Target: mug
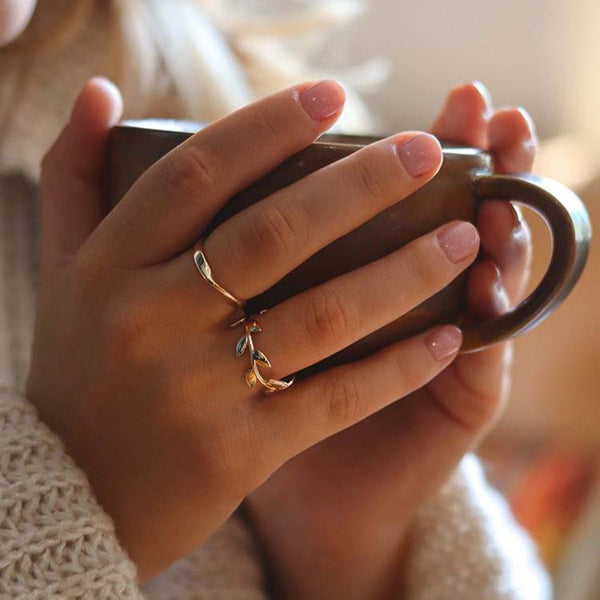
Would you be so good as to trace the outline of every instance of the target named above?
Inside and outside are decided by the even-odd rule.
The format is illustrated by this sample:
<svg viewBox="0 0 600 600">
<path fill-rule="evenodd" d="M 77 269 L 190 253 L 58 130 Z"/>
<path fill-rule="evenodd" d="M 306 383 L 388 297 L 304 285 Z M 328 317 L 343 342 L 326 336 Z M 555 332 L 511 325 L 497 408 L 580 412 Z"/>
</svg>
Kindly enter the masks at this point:
<svg viewBox="0 0 600 600">
<path fill-rule="evenodd" d="M 319 251 L 265 292 L 246 301 L 246 314 L 256 314 L 302 291 L 385 256 L 414 239 L 449 221 L 458 220 L 476 221 L 478 206 L 487 199 L 513 200 L 532 208 L 544 218 L 552 237 L 553 250 L 546 274 L 532 294 L 507 314 L 482 322 L 473 322 L 464 315 L 463 304 L 467 272 L 463 272 L 452 283 L 408 313 L 332 356 L 305 370 L 304 374 L 361 358 L 383 347 L 438 324 L 455 323 L 461 327 L 463 335 L 462 352 L 476 351 L 501 341 L 513 338 L 536 326 L 559 306 L 575 285 L 585 265 L 591 237 L 591 224 L 583 203 L 571 190 L 551 179 L 526 174 L 494 175 L 491 171 L 491 155 L 478 149 L 445 145 L 443 149 L 443 164 L 438 174 L 423 187 Z M 107 189 L 109 209 L 120 200 L 139 176 L 156 161 L 201 128 L 201 124 L 179 121 L 124 121 L 113 128 L 109 146 Z M 268 174 L 230 199 L 201 235 L 206 235 L 226 219 L 277 190 L 381 138 L 375 137 L 328 134 L 288 159 Z"/>
</svg>

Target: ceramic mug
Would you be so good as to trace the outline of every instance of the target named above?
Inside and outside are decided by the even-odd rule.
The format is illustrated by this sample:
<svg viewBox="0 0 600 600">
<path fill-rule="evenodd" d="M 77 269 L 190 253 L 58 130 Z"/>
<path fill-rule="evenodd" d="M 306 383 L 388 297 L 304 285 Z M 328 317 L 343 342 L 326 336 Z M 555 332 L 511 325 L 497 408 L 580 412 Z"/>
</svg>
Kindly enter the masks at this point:
<svg viewBox="0 0 600 600">
<path fill-rule="evenodd" d="M 306 289 L 385 256 L 410 241 L 451 220 L 467 220 L 475 223 L 478 206 L 487 199 L 510 199 L 532 208 L 544 218 L 552 237 L 553 251 L 546 274 L 532 294 L 507 314 L 487 321 L 476 323 L 465 319 L 463 308 L 466 271 L 441 291 L 398 319 L 305 371 L 310 372 L 363 357 L 389 344 L 441 323 L 455 323 L 461 326 L 463 334 L 462 352 L 476 351 L 495 343 L 515 337 L 537 325 L 560 305 L 578 280 L 587 258 L 591 235 L 591 224 L 583 203 L 572 191 L 556 181 L 528 174 L 492 175 L 490 155 L 476 148 L 443 146 L 444 159 L 440 172 L 423 187 L 319 251 L 265 292 L 247 301 L 248 313 L 256 313 Z M 147 168 L 199 129 L 201 125 L 178 121 L 127 121 L 115 126 L 111 136 L 107 174 L 108 201 L 111 208 Z M 323 135 L 319 140 L 291 157 L 271 172 L 233 197 L 215 217 L 203 235 L 240 210 L 318 169 L 350 154 L 380 138 L 359 136 Z"/>
</svg>

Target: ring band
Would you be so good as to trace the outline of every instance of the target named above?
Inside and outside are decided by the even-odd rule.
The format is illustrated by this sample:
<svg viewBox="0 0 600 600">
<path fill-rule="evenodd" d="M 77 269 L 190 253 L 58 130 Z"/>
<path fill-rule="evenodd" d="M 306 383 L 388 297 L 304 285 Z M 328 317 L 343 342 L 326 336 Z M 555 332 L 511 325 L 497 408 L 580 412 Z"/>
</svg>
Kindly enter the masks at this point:
<svg viewBox="0 0 600 600">
<path fill-rule="evenodd" d="M 199 239 L 194 246 L 193 259 L 198 270 L 204 279 L 209 283 L 229 301 L 236 306 L 243 309 L 243 302 L 237 298 L 218 283 L 215 280 L 212 275 L 212 270 L 203 251 L 201 242 Z"/>
<path fill-rule="evenodd" d="M 243 310 L 244 316 L 230 325 L 231 328 L 244 325 L 244 333 L 236 343 L 235 352 L 236 357 L 240 357 L 248 350 L 250 358 L 250 368 L 246 371 L 245 378 L 246 384 L 251 388 L 258 382 L 265 388 L 268 393 L 284 390 L 292 385 L 294 381 L 293 377 L 288 381 L 273 379 L 266 379 L 261 373 L 258 367 L 270 368 L 271 364 L 268 358 L 259 350 L 255 346 L 253 335 L 262 331 L 256 320 L 247 314 L 244 306 L 244 302 L 232 294 L 217 282 L 212 275 L 212 270 L 203 251 L 201 242 L 199 239 L 194 246 L 193 253 L 193 260 L 199 272 L 206 281 L 232 304 Z M 260 315 L 267 311 L 263 310 Z"/>
</svg>

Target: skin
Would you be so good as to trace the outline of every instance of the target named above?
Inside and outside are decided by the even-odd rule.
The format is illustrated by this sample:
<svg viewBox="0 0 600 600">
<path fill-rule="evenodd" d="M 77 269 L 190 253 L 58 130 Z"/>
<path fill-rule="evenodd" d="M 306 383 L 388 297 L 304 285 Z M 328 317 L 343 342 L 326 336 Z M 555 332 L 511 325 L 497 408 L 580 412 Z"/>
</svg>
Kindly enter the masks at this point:
<svg viewBox="0 0 600 600">
<path fill-rule="evenodd" d="M 479 353 L 458 356 L 452 364 L 418 392 L 399 400 L 366 420 L 330 438 L 292 459 L 249 498 L 245 506 L 267 553 L 275 586 L 284 598 L 336 598 L 355 599 L 396 597 L 401 586 L 403 557 L 409 549 L 408 529 L 415 510 L 428 500 L 448 478 L 462 456 L 473 448 L 499 417 L 509 394 L 512 344 L 501 344 Z M 527 279 L 531 255 L 529 230 L 524 222 L 515 223 L 516 212 L 506 201 L 487 201 L 477 217 L 484 256 L 470 271 L 467 301 L 472 316 L 486 319 L 504 312 L 522 296 Z M 453 88 L 431 131 L 444 140 L 486 148 L 494 152 L 496 172 L 528 171 L 532 164 L 537 140 L 528 114 L 521 108 L 493 110 L 487 91 L 478 82 Z"/>
<path fill-rule="evenodd" d="M 410 516 L 422 499 L 432 494 L 497 414 L 508 372 L 505 346 L 454 361 L 461 334 L 454 326 L 433 330 L 387 348 L 360 362 L 331 369 L 272 396 L 246 386 L 240 361 L 232 352 L 240 332 L 227 327 L 239 314 L 199 276 L 191 259 L 191 247 L 199 233 L 230 196 L 329 129 L 342 110 L 343 92 L 333 81 L 327 86 L 340 107 L 325 118 L 311 119 L 299 100 L 310 84 L 300 84 L 244 108 L 202 130 L 147 171 L 108 215 L 104 216 L 100 180 L 108 132 L 122 111 L 119 93 L 107 80 L 95 78 L 82 89 L 68 124 L 43 160 L 41 186 L 42 246 L 33 351 L 26 393 L 43 419 L 61 437 L 71 455 L 85 472 L 101 504 L 113 518 L 119 538 L 137 565 L 141 583 L 203 543 L 251 493 L 248 508 L 283 590 L 290 597 L 332 597 L 328 589 L 347 597 L 377 597 L 386 590 Z M 433 167 L 413 178 L 399 159 L 399 147 L 417 133 L 405 132 L 373 145 L 273 195 L 222 224 L 205 241 L 206 254 L 222 285 L 244 298 L 265 289 L 321 247 L 427 182 L 440 168 L 441 151 L 434 137 L 426 140 Z M 478 236 L 463 259 L 453 262 L 443 253 L 436 230 L 381 260 L 283 302 L 261 317 L 260 346 L 275 366 L 268 375 L 279 377 L 311 364 L 399 316 L 439 290 L 473 262 L 479 250 Z M 507 235 L 506 223 L 513 213 L 505 203 L 491 203 L 481 222 L 483 245 L 503 271 L 506 283 L 519 282 L 526 263 L 526 235 Z M 484 314 L 502 305 L 493 261 L 473 272 L 469 301 Z M 328 538 L 344 521 L 329 515 L 343 504 L 358 510 L 346 553 Z M 314 570 L 314 560 L 285 539 L 291 535 L 310 548 L 339 557 L 339 578 Z M 386 539 L 353 586 L 356 553 L 375 548 L 373 530 L 383 532 Z M 314 496 L 314 516 L 300 506 L 277 502 L 284 489 Z M 482 127 L 460 129 L 463 133 L 492 138 L 493 123 L 481 117 Z M 301 583 L 308 570 L 321 586 L 315 595 Z M 461 95 L 477 97 L 469 86 L 450 95 L 462 107 Z M 439 336 L 456 343 L 439 356 Z M 512 110 L 515 128 L 522 127 L 523 115 Z M 441 136 L 448 114 L 433 129 Z M 387 407 L 385 418 L 368 418 Z M 327 219 L 332 206 L 341 219 Z M 249 256 L 261 269 L 247 269 Z M 419 396 L 408 395 L 429 383 Z M 284 535 L 277 529 L 288 518 Z"/>
</svg>

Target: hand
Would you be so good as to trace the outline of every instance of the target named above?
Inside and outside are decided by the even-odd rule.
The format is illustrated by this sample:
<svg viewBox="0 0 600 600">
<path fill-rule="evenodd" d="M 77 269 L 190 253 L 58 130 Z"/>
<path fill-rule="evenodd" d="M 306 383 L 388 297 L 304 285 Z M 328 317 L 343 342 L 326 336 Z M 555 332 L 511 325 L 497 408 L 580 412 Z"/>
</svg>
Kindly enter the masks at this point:
<svg viewBox="0 0 600 600">
<path fill-rule="evenodd" d="M 337 119 L 344 101 L 342 89 L 333 82 L 297 85 L 242 109 L 202 130 L 150 168 L 106 217 L 102 212 L 101 177 L 108 130 L 121 113 L 119 92 L 105 80 L 94 79 L 84 88 L 60 137 L 44 159 L 41 184 L 42 248 L 34 344 L 27 394 L 49 426 L 55 430 L 88 477 L 99 501 L 114 519 L 120 540 L 138 566 L 142 582 L 198 546 L 221 525 L 242 500 L 290 458 L 422 386 L 449 365 L 460 346 L 461 334 L 454 326 L 441 327 L 390 347 L 365 360 L 323 372 L 278 393 L 266 395 L 259 384 L 249 390 L 243 378 L 249 364 L 233 355 L 239 331 L 228 326 L 239 314 L 197 273 L 190 248 L 227 199 L 312 141 Z M 266 289 L 321 248 L 427 182 L 441 166 L 440 146 L 433 136 L 407 132 L 385 139 L 272 195 L 221 224 L 204 240 L 204 250 L 218 282 L 239 298 L 251 297 Z M 268 375 L 279 378 L 316 362 L 395 319 L 447 285 L 475 259 L 480 243 L 474 226 L 454 223 L 433 231 L 387 257 L 284 301 L 260 317 L 260 347 L 274 364 Z"/>
<path fill-rule="evenodd" d="M 286 598 L 320 598 L 369 599 L 398 597 L 406 532 L 415 511 L 440 488 L 460 460 L 498 418 L 509 391 L 511 344 L 501 344 L 479 353 L 459 356 L 452 364 L 418 392 L 391 405 L 366 420 L 317 445 L 289 462 L 248 498 L 247 510 L 272 564 L 274 583 Z M 504 312 L 522 295 L 530 262 L 529 230 L 510 203 L 491 200 L 481 207 L 478 219 L 484 258 L 470 270 L 467 299 L 469 308 L 475 318 L 489 318 Z M 531 121 L 524 111 L 512 108 L 493 111 L 487 92 L 479 83 L 454 88 L 431 131 L 443 140 L 490 149 L 494 153 L 496 172 L 527 171 L 531 166 L 536 144 Z"/>
</svg>

